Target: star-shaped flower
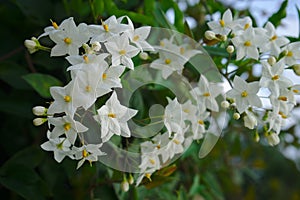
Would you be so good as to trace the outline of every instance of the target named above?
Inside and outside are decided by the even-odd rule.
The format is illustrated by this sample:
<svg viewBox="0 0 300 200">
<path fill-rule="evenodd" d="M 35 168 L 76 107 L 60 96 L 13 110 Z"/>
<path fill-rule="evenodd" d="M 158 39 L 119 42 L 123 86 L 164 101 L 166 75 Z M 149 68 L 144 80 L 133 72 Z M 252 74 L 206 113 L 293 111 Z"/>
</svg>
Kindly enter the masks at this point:
<svg viewBox="0 0 300 200">
<path fill-rule="evenodd" d="M 233 19 L 232 14 L 230 9 L 227 9 L 224 13 L 221 20 L 220 18 L 220 20 L 216 22 L 217 21 L 208 22 L 208 25 L 211 30 L 217 34 L 226 35 L 231 31 L 231 27 L 233 26 Z"/>
</svg>

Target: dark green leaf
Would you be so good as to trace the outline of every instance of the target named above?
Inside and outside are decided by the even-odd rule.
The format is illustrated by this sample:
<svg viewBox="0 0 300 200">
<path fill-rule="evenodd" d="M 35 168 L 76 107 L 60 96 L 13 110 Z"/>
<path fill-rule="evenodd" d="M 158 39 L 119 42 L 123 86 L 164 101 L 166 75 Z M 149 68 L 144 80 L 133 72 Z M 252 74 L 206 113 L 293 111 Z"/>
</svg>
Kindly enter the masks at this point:
<svg viewBox="0 0 300 200">
<path fill-rule="evenodd" d="M 41 96 L 45 98 L 49 98 L 51 97 L 50 92 L 49 90 L 51 86 L 60 86 L 62 85 L 61 81 L 50 75 L 41 74 L 37 73 L 33 73 L 23 76 L 23 77 Z"/>
<path fill-rule="evenodd" d="M 286 10 L 288 2 L 288 0 L 284 0 L 286 1 L 283 1 L 278 11 L 273 14 L 267 21 L 269 21 L 276 27 L 280 25 L 281 24 L 281 20 L 286 17 Z"/>
</svg>

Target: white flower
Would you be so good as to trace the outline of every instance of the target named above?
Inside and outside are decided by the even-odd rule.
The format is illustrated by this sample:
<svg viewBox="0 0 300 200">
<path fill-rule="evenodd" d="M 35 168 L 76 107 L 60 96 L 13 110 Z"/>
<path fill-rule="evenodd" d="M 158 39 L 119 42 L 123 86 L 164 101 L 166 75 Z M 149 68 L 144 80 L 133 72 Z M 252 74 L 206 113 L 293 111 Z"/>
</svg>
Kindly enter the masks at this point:
<svg viewBox="0 0 300 200">
<path fill-rule="evenodd" d="M 209 112 L 205 111 L 201 112 L 198 112 L 195 116 L 192 122 L 192 126 L 193 138 L 194 140 L 198 140 L 202 138 L 203 138 L 203 134 L 204 134 L 206 130 L 205 131 L 205 126 L 204 122 L 208 117 L 210 114 Z"/>
<path fill-rule="evenodd" d="M 270 123 L 269 124 L 269 128 L 268 131 L 274 130 L 277 134 L 279 134 L 282 126 L 283 126 L 285 122 L 285 118 L 282 118 L 282 115 L 281 115 L 277 112 L 272 111 L 268 113 L 268 117 L 266 122 Z"/>
<path fill-rule="evenodd" d="M 255 81 L 255 82 L 248 83 L 244 80 L 239 77 L 240 76 L 235 76 L 233 82 L 234 88 L 227 92 L 227 97 L 232 98 L 235 100 L 237 109 L 239 113 L 243 113 L 249 106 L 252 106 L 261 107 L 262 105 L 260 98 L 257 95 L 259 88 L 259 82 Z"/>
<path fill-rule="evenodd" d="M 185 126 L 183 116 L 183 112 L 181 106 L 181 105 L 177 100 L 177 98 L 174 98 L 174 100 L 167 98 L 168 102 L 168 104 L 165 109 L 164 116 L 164 124 L 167 129 L 170 137 L 173 131 L 174 132 L 181 132 L 181 131 Z"/>
<path fill-rule="evenodd" d="M 91 33 L 92 36 L 91 43 L 96 42 L 104 42 L 108 40 L 112 37 L 117 35 L 118 37 L 120 33 L 124 32 L 130 28 L 128 25 L 122 24 L 117 20 L 115 16 L 111 16 L 106 20 L 102 22 L 102 25 L 90 25 L 89 28 L 88 28 Z"/>
<path fill-rule="evenodd" d="M 281 37 L 276 34 L 276 31 L 274 26 L 271 22 L 267 22 L 265 29 L 267 30 L 266 35 L 268 38 L 267 43 L 260 48 L 261 52 L 270 52 L 270 54 L 276 56 L 276 57 L 280 54 L 281 50 L 280 47 L 281 47 L 289 43 L 289 40 L 285 37 Z"/>
<path fill-rule="evenodd" d="M 268 88 L 275 96 L 279 96 L 280 87 L 281 88 L 286 88 L 292 85 L 292 81 L 289 79 L 282 76 L 283 71 L 285 66 L 283 61 L 282 60 L 278 62 L 271 66 L 268 62 L 264 61 L 261 62 L 263 66 L 262 76 L 259 83 L 260 83 L 260 86 Z"/>
<path fill-rule="evenodd" d="M 52 139 L 48 139 L 50 140 L 46 142 L 41 145 L 41 148 L 47 151 L 53 151 L 54 153 L 54 159 L 58 162 L 60 163 L 65 157 L 65 156 L 69 156 L 72 160 L 73 159 L 72 152 L 70 148 L 71 147 L 71 143 L 65 138 L 56 138 Z M 50 132 L 48 130 L 47 134 L 49 137 Z"/>
<path fill-rule="evenodd" d="M 34 115 L 39 116 L 43 116 L 47 115 L 47 111 L 48 109 L 42 106 L 36 106 L 32 108 L 32 111 Z"/>
<path fill-rule="evenodd" d="M 120 135 L 124 137 L 130 137 L 131 134 L 129 128 L 127 124 L 127 121 L 131 119 L 138 111 L 133 109 L 128 108 L 120 104 L 119 99 L 118 101 L 116 92 L 113 92 L 109 100 L 107 100 L 106 104 L 101 107 L 101 108 L 97 110 L 98 114 L 98 115 L 94 116 L 95 120 L 101 123 L 101 137 L 103 142 L 105 142 L 109 140 L 114 134 L 116 135 Z"/>
<path fill-rule="evenodd" d="M 47 121 L 47 118 L 35 118 L 33 121 L 33 125 L 38 126 L 42 125 L 43 124 Z"/>
<path fill-rule="evenodd" d="M 157 170 L 153 169 L 150 169 L 145 171 L 141 173 L 140 173 L 136 181 L 136 187 L 141 183 L 144 177 L 146 177 L 149 181 L 153 181 L 151 179 L 152 172 L 153 173 Z"/>
<path fill-rule="evenodd" d="M 227 9 L 224 13 L 221 19 L 217 22 L 216 21 L 208 22 L 208 25 L 211 30 L 217 34 L 226 35 L 231 31 L 231 27 L 233 26 L 233 21 L 232 14 L 230 9 Z"/>
<path fill-rule="evenodd" d="M 76 55 L 79 53 L 79 49 L 82 45 L 83 44 L 89 40 L 89 36 L 83 31 L 81 31 L 81 28 L 77 27 L 71 16 L 70 18 L 65 20 L 60 26 L 60 31 L 51 32 L 49 35 L 50 39 L 56 43 L 56 44 L 51 50 L 51 56 L 61 56 L 67 54 L 72 55 Z M 84 26 L 83 24 L 80 26 Z"/>
<path fill-rule="evenodd" d="M 150 33 L 151 29 L 151 27 L 149 26 L 144 26 L 139 28 L 130 30 L 126 32 L 125 33 L 132 43 L 138 48 L 142 51 L 154 51 L 154 49 L 146 40 Z"/>
<path fill-rule="evenodd" d="M 279 136 L 278 135 L 278 134 L 272 132 L 268 132 L 267 134 L 266 132 L 266 137 L 268 142 L 270 146 L 275 146 L 275 145 L 279 144 L 280 140 Z"/>
<path fill-rule="evenodd" d="M 139 53 L 139 49 L 129 44 L 129 40 L 127 36 L 123 34 L 124 35 L 119 36 L 115 36 L 113 37 L 106 43 L 105 44 L 106 47 L 108 52 L 112 55 L 112 66 L 116 66 L 122 64 L 128 68 L 130 69 L 134 69 L 134 64 L 131 58 L 135 56 Z"/>
<path fill-rule="evenodd" d="M 142 170 L 140 171 L 151 170 L 157 170 L 161 168 L 160 161 L 158 155 L 158 151 L 151 151 L 153 152 L 148 152 L 142 153 L 141 158 L 141 165 L 140 163 L 139 168 Z"/>
<path fill-rule="evenodd" d="M 35 37 L 32 37 L 31 40 L 25 40 L 24 43 L 25 46 L 28 50 L 30 54 L 32 54 L 37 51 L 39 50 L 39 45 L 40 45 L 38 41 Z"/>
<path fill-rule="evenodd" d="M 99 150 L 101 149 L 102 144 L 88 144 L 78 148 L 77 147 L 73 147 L 73 149 L 75 152 L 75 159 L 80 160 L 77 165 L 77 169 L 80 168 L 85 161 L 89 161 L 90 165 L 93 162 L 98 161 L 98 157 L 107 154 Z"/>
<path fill-rule="evenodd" d="M 166 148 L 163 149 L 162 154 L 163 163 L 165 163 L 168 159 L 172 159 L 176 154 L 183 153 L 184 151 L 184 149 L 183 144 L 185 139 L 183 134 L 185 134 L 181 132 L 177 132 L 179 133 L 175 133 L 173 137 L 168 143 L 166 147 Z"/>
<path fill-rule="evenodd" d="M 286 53 L 284 57 L 282 59 L 284 60 L 285 64 L 289 65 L 287 66 L 293 66 L 291 65 L 297 64 L 297 60 L 299 60 L 300 58 L 300 42 L 295 42 L 291 43 L 284 47 L 283 49 Z"/>
<path fill-rule="evenodd" d="M 236 49 L 236 53 L 237 55 L 236 59 L 239 60 L 240 60 L 246 56 L 250 58 L 252 58 L 258 60 L 259 56 L 258 47 L 264 44 L 265 42 L 264 38 L 263 38 L 260 36 L 255 34 L 255 32 L 253 28 L 248 28 L 244 33 L 233 38 L 232 41 Z"/>
<path fill-rule="evenodd" d="M 254 129 L 255 126 L 257 126 L 257 118 L 254 114 L 253 112 L 246 110 L 245 113 L 246 114 L 243 118 L 244 122 L 244 126 L 250 129 Z"/>
<path fill-rule="evenodd" d="M 50 118 L 48 119 L 49 123 L 55 126 L 52 132 L 50 133 L 49 138 L 52 139 L 56 138 L 64 134 L 65 134 L 70 143 L 73 144 L 75 143 L 77 136 L 78 133 L 82 133 L 87 131 L 89 129 L 80 123 L 81 122 L 76 121 L 69 116 L 67 115 L 62 117 Z"/>
<path fill-rule="evenodd" d="M 207 108 L 213 111 L 217 112 L 219 111 L 219 107 L 217 102 L 215 98 L 219 95 L 220 95 L 222 91 L 222 87 L 219 85 L 213 83 L 209 83 L 205 76 L 203 75 L 202 74 L 198 83 L 197 87 L 193 88 L 190 92 L 195 99 L 197 100 L 197 104 L 200 106 L 204 106 L 203 105 Z"/>
</svg>

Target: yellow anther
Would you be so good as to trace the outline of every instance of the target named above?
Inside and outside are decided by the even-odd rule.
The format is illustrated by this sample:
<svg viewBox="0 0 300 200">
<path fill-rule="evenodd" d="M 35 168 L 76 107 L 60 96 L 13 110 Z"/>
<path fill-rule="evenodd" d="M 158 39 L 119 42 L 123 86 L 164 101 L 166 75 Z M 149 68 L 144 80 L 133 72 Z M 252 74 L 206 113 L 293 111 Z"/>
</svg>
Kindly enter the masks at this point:
<svg viewBox="0 0 300 200">
<path fill-rule="evenodd" d="M 182 47 L 180 49 L 180 54 L 184 54 L 185 53 L 185 49 L 186 48 Z"/>
<path fill-rule="evenodd" d="M 159 143 L 156 147 L 158 149 L 162 148 L 161 147 Z"/>
<path fill-rule="evenodd" d="M 86 92 L 90 92 L 92 88 L 90 87 L 92 86 L 87 85 L 85 88 Z"/>
<path fill-rule="evenodd" d="M 138 41 L 140 37 L 137 35 L 136 35 L 133 37 L 133 41 Z"/>
<path fill-rule="evenodd" d="M 69 123 L 65 123 L 63 126 L 65 131 L 69 131 L 71 128 L 71 124 Z"/>
<path fill-rule="evenodd" d="M 188 109 L 183 109 L 183 112 L 188 113 L 191 111 Z"/>
<path fill-rule="evenodd" d="M 116 118 L 116 114 L 112 113 L 108 113 L 108 117 L 112 118 Z"/>
<path fill-rule="evenodd" d="M 219 20 L 219 24 L 223 27 L 225 26 L 225 21 L 223 20 Z"/>
<path fill-rule="evenodd" d="M 204 121 L 202 120 L 198 120 L 198 124 L 203 125 L 204 125 Z"/>
<path fill-rule="evenodd" d="M 177 145 L 181 144 L 180 143 L 180 141 L 176 139 L 173 139 L 173 142 Z"/>
<path fill-rule="evenodd" d="M 242 97 L 247 97 L 248 95 L 247 91 L 243 91 L 241 94 Z"/>
<path fill-rule="evenodd" d="M 108 25 L 103 23 L 102 25 L 103 27 L 106 32 L 109 32 L 109 26 Z"/>
<path fill-rule="evenodd" d="M 210 97 L 212 95 L 208 92 L 207 92 L 202 95 L 205 97 Z"/>
<path fill-rule="evenodd" d="M 86 150 L 85 148 L 82 152 L 82 157 L 84 157 L 84 158 L 88 156 L 89 154 Z"/>
<path fill-rule="evenodd" d="M 285 119 L 288 117 L 283 113 L 282 113 L 280 110 L 278 114 L 281 115 L 282 118 Z"/>
<path fill-rule="evenodd" d="M 247 46 L 248 47 L 252 45 L 250 41 L 246 41 L 244 44 L 244 46 Z"/>
<path fill-rule="evenodd" d="M 299 93 L 299 90 L 295 89 L 292 91 L 295 93 Z"/>
<path fill-rule="evenodd" d="M 119 51 L 120 56 L 121 55 L 125 55 L 126 53 L 127 52 L 123 49 Z"/>
<path fill-rule="evenodd" d="M 151 178 L 151 174 L 149 173 L 145 173 L 145 177 L 149 179 L 151 181 L 152 181 Z"/>
<path fill-rule="evenodd" d="M 64 101 L 68 103 L 69 102 L 71 101 L 71 97 L 67 95 L 65 96 L 64 97 Z"/>
<path fill-rule="evenodd" d="M 102 78 L 104 81 L 107 77 L 107 74 L 105 73 L 102 74 Z"/>
<path fill-rule="evenodd" d="M 277 39 L 277 35 L 275 35 L 269 40 L 273 41 Z"/>
<path fill-rule="evenodd" d="M 280 77 L 280 76 L 276 74 L 276 75 L 273 76 L 272 79 L 274 81 L 279 79 Z"/>
<path fill-rule="evenodd" d="M 150 162 L 153 166 L 155 164 L 155 160 L 151 159 L 149 159 Z"/>
<path fill-rule="evenodd" d="M 286 56 L 291 57 L 293 56 L 293 52 L 292 51 L 288 51 L 286 55 Z"/>
<path fill-rule="evenodd" d="M 86 64 L 87 63 L 89 62 L 89 59 L 87 55 L 83 55 L 83 58 Z"/>
<path fill-rule="evenodd" d="M 67 44 L 71 44 L 72 42 L 71 38 L 67 37 L 64 39 L 64 42 Z"/>
<path fill-rule="evenodd" d="M 248 24 L 247 22 L 244 26 L 244 30 L 248 29 L 250 26 L 249 22 Z"/>
<path fill-rule="evenodd" d="M 169 59 L 165 59 L 165 64 L 170 64 L 171 62 L 171 60 Z"/>
<path fill-rule="evenodd" d="M 50 20 L 52 24 L 52 27 L 53 25 L 54 29 L 58 29 L 59 27 L 56 22 L 55 22 L 51 20 Z"/>
<path fill-rule="evenodd" d="M 285 96 L 280 96 L 279 95 L 278 100 L 284 101 L 287 101 L 287 97 Z"/>
<path fill-rule="evenodd" d="M 164 42 L 162 41 L 160 41 L 160 46 L 163 46 L 161 47 L 165 46 Z"/>
</svg>

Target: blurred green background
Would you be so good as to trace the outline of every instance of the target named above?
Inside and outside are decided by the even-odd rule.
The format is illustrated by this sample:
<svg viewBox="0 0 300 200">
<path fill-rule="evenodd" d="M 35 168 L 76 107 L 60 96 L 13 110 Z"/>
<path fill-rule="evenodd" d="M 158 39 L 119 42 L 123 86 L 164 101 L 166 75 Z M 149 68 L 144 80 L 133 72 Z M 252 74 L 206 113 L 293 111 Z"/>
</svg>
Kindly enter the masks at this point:
<svg viewBox="0 0 300 200">
<path fill-rule="evenodd" d="M 76 163 L 66 159 L 60 164 L 56 163 L 51 152 L 45 152 L 38 146 L 46 140 L 46 125 L 35 127 L 31 124 L 34 117 L 31 111 L 32 107 L 38 105 L 47 106 L 50 99 L 48 90 L 51 85 L 66 84 L 69 78 L 65 71 L 69 64 L 62 58 L 49 58 L 49 53 L 39 51 L 31 56 L 23 45 L 24 40 L 39 36 L 43 32 L 43 28 L 50 25 L 50 19 L 59 23 L 68 16 L 73 16 L 76 23 L 100 23 L 100 19 L 105 19 L 112 15 L 120 16 L 127 15 L 131 18 L 136 27 L 143 25 L 171 28 L 193 37 L 198 41 L 207 29 L 205 16 L 218 11 L 222 13 L 228 8 L 220 2 L 212 0 L 202 0 L 194 4 L 183 1 L 187 6 L 184 12 L 179 9 L 178 2 L 170 0 L 157 1 L 153 0 L 85 0 L 0 0 L 0 22 L 1 26 L 0 37 L 0 112 L 1 130 L 0 150 L 1 154 L 0 183 L 1 199 L 143 199 L 229 199 L 233 200 L 246 199 L 288 199 L 295 200 L 300 199 L 300 185 L 299 160 L 290 160 L 281 153 L 290 147 L 299 152 L 299 139 L 294 125 L 281 133 L 281 144 L 276 147 L 269 147 L 264 139 L 259 143 L 255 143 L 252 138 L 253 133 L 236 122 L 232 121 L 224 131 L 223 136 L 209 155 L 203 159 L 198 158 L 199 145 L 195 143 L 189 149 L 176 163 L 176 169 L 172 166 L 153 175 L 152 182 L 147 182 L 136 188 L 132 185 L 126 194 L 120 190 L 121 173 L 115 172 L 99 163 L 92 166 L 85 165 L 76 171 Z M 272 16 L 272 20 L 278 24 L 285 16 L 288 1 L 283 1 L 279 10 Z M 42 78 L 31 84 L 38 84 L 45 92 L 41 95 L 34 90 L 26 79 L 38 72 Z M 248 8 L 233 12 L 241 16 L 252 16 Z M 185 21 L 186 16 L 196 21 L 196 26 L 191 29 Z M 169 22 L 166 13 L 171 8 L 174 12 L 174 23 Z M 208 51 L 215 60 L 217 65 L 221 60 L 214 55 L 215 50 L 210 48 Z M 284 140 L 287 135 L 291 140 Z M 296 42 L 299 38 L 290 39 Z"/>
</svg>

